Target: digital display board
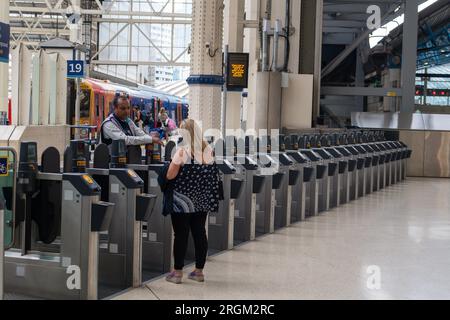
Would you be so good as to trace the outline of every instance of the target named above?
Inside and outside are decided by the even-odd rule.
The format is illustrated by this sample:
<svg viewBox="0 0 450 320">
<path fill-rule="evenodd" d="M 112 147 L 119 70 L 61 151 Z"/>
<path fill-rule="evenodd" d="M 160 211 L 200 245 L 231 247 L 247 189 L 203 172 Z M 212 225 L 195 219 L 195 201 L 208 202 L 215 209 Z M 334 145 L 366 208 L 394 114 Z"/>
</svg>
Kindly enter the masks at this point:
<svg viewBox="0 0 450 320">
<path fill-rule="evenodd" d="M 249 57 L 249 53 L 229 53 L 228 55 L 227 68 L 228 72 L 227 73 L 227 89 L 231 91 L 241 91 L 244 89 L 248 88 Z"/>
</svg>

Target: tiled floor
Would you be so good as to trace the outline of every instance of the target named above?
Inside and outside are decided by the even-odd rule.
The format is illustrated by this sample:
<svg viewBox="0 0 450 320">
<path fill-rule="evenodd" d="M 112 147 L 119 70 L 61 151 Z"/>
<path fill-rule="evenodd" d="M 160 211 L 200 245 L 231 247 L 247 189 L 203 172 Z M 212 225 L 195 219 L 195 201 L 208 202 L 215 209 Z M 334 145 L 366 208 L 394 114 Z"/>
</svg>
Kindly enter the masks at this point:
<svg viewBox="0 0 450 320">
<path fill-rule="evenodd" d="M 450 180 L 441 179 L 408 179 L 408 181 L 351 203 L 309 220 L 211 258 L 206 268 L 207 282 L 203 284 L 192 283 L 189 279 L 179 286 L 168 283 L 161 279 L 148 284 L 145 288 L 130 291 L 118 297 L 120 299 L 271 299 L 450 299 Z M 378 266 L 381 277 L 381 288 L 375 291 L 368 288 L 370 266 Z"/>
</svg>

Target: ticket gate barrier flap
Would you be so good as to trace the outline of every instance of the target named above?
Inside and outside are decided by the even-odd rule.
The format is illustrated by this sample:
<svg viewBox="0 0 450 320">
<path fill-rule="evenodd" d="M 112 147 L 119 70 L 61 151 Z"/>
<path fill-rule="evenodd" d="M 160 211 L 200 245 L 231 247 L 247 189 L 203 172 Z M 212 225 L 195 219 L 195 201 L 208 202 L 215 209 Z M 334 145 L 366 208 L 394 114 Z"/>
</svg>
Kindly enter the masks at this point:
<svg viewBox="0 0 450 320">
<path fill-rule="evenodd" d="M 341 161 L 343 160 L 339 161 L 339 171 L 338 169 L 339 174 L 344 174 L 348 169 L 349 165 L 349 161 Z"/>
<path fill-rule="evenodd" d="M 331 177 L 335 176 L 338 166 L 338 163 L 329 163 L 328 168 L 328 176 Z"/>
<path fill-rule="evenodd" d="M 324 179 L 325 175 L 326 172 L 328 167 L 325 165 L 319 165 L 317 166 L 316 175 L 316 179 L 320 180 L 323 179 Z"/>
<path fill-rule="evenodd" d="M 310 167 L 305 167 L 304 170 L 303 178 L 303 182 L 306 183 L 311 182 L 311 180 L 313 176 L 314 172 L 314 168 Z"/>
<path fill-rule="evenodd" d="M 296 186 L 299 181 L 300 175 L 300 171 L 298 170 L 290 170 L 289 173 L 289 185 L 292 186 Z"/>
<path fill-rule="evenodd" d="M 366 160 L 365 158 L 358 158 L 357 161 L 357 170 L 363 170 L 365 166 Z"/>
<path fill-rule="evenodd" d="M 278 172 L 273 175 L 272 185 L 272 189 L 275 190 L 277 190 L 281 188 L 285 174 L 283 173 Z"/>
<path fill-rule="evenodd" d="M 264 187 L 265 180 L 265 176 L 257 175 L 256 174 L 253 178 L 253 192 L 254 194 L 258 194 L 261 193 Z"/>
<path fill-rule="evenodd" d="M 92 205 L 91 228 L 91 232 L 104 232 L 108 231 L 110 224 L 112 220 L 113 212 L 113 208 L 114 206 L 109 203 L 100 201 Z"/>
<path fill-rule="evenodd" d="M 348 166 L 348 170 L 349 172 L 353 172 L 357 169 L 358 165 L 358 160 L 352 159 L 350 161 L 349 159 Z"/>
</svg>

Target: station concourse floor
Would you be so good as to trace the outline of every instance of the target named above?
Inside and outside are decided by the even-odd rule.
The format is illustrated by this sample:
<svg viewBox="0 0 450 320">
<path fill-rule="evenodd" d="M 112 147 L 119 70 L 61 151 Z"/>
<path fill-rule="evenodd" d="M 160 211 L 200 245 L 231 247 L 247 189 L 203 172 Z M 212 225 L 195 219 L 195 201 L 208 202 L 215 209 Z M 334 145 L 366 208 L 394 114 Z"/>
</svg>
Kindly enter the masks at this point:
<svg viewBox="0 0 450 320">
<path fill-rule="evenodd" d="M 210 258 L 205 271 L 207 281 L 203 284 L 195 283 L 185 278 L 192 267 L 186 268 L 183 285 L 174 285 L 161 278 L 150 283 L 142 288 L 131 290 L 114 298 L 128 300 L 239 300 L 243 299 L 264 300 L 342 299 L 347 300 L 385 299 L 389 300 L 408 299 L 450 299 L 450 179 L 407 178 L 408 180 L 303 222 L 284 229 Z M 381 276 L 381 288 L 375 291 L 368 288 L 369 266 L 377 266 Z"/>
</svg>

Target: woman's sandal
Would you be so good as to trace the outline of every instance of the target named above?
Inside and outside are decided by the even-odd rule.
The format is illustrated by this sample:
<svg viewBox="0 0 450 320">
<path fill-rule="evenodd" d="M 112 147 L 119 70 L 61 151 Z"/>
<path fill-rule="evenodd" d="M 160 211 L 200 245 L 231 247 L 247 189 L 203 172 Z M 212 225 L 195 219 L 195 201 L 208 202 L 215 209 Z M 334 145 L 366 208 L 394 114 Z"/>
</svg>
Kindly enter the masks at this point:
<svg viewBox="0 0 450 320">
<path fill-rule="evenodd" d="M 176 272 L 172 272 L 166 277 L 166 281 L 176 284 L 181 284 L 182 282 L 182 276 L 177 275 L 177 273 Z"/>
<path fill-rule="evenodd" d="M 205 280 L 205 278 L 203 274 L 198 273 L 194 271 L 195 272 L 191 272 L 188 277 L 191 280 L 198 282 L 204 282 Z"/>
</svg>

